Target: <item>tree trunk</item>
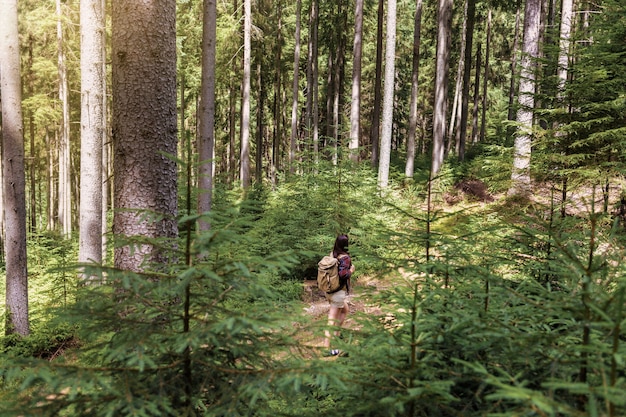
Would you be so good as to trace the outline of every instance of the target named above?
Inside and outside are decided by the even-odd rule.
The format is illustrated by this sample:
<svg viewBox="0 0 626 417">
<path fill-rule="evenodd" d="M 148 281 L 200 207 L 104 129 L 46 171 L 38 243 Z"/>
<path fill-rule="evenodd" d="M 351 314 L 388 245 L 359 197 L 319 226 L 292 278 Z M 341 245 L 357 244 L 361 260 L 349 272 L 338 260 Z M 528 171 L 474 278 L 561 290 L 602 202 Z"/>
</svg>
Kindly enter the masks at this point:
<svg viewBox="0 0 626 417">
<path fill-rule="evenodd" d="M 150 0 L 141 3 L 129 2 L 112 2 L 112 72 L 114 171 L 114 181 L 115 211 L 113 229 L 114 236 L 158 238 L 175 238 L 177 234 L 177 167 L 172 157 L 177 155 L 176 102 L 176 0 Z M 115 249 L 115 264 L 117 268 L 136 271 L 143 270 L 144 262 L 164 261 L 158 248 L 148 242 L 131 248 L 128 244 Z"/>
<path fill-rule="evenodd" d="M 28 310 L 28 284 L 26 238 L 25 168 L 24 161 L 24 141 L 21 102 L 21 88 L 17 0 L 0 0 L 0 62 L 2 63 L 0 73 L 0 82 L 2 117 L 2 156 L 5 232 L 5 245 L 6 263 L 5 267 L 6 283 L 5 302 L 6 300 L 5 333 L 25 336 L 30 333 Z"/>
<path fill-rule="evenodd" d="M 69 90 L 65 60 L 63 27 L 62 23 L 63 19 L 61 0 L 56 0 L 57 26 L 57 39 L 59 86 L 59 98 L 61 105 L 61 113 L 62 117 L 60 125 L 59 158 L 59 207 L 58 211 L 62 236 L 69 237 L 72 231 L 71 216 L 71 188 L 70 155 L 70 121 Z"/>
<path fill-rule="evenodd" d="M 467 136 L 467 127 L 469 107 L 468 105 L 469 99 L 469 89 L 471 74 L 472 62 L 473 37 L 475 22 L 475 0 L 468 0 L 466 13 L 467 17 L 467 22 L 464 55 L 464 65 L 463 78 L 461 111 L 460 124 L 456 134 L 456 140 L 458 144 L 458 157 L 459 161 L 463 161 L 465 157 L 465 151 Z"/>
<path fill-rule="evenodd" d="M 393 112 L 394 100 L 395 78 L 395 56 L 396 34 L 396 0 L 387 0 L 387 7 L 385 59 L 385 68 L 382 125 L 379 168 L 378 171 L 378 186 L 382 189 L 386 188 L 388 184 L 390 165 L 391 144 L 393 125 Z"/>
<path fill-rule="evenodd" d="M 319 120 L 318 91 L 318 35 L 319 13 L 319 0 L 312 0 L 311 5 L 309 25 L 308 59 L 307 82 L 307 135 L 309 139 L 308 145 L 312 145 L 314 162 L 318 160 L 319 154 L 319 134 L 318 136 Z"/>
<path fill-rule="evenodd" d="M 435 86 L 435 97 L 433 121 L 433 142 L 431 168 L 431 180 L 436 177 L 443 163 L 446 127 L 446 112 L 447 106 L 446 102 L 448 87 L 448 79 L 447 75 L 449 63 L 449 46 L 452 0 L 439 0 L 438 14 L 437 48 Z"/>
<path fill-rule="evenodd" d="M 376 63 L 374 89 L 374 98 L 372 118 L 372 123 L 370 136 L 371 146 L 371 163 L 373 167 L 377 167 L 379 163 L 379 143 L 380 127 L 382 72 L 383 35 L 384 0 L 378 0 L 377 25 Z"/>
<path fill-rule="evenodd" d="M 573 7 L 573 0 L 563 0 L 561 8 L 560 37 L 559 55 L 558 64 L 558 80 L 559 84 L 558 93 L 559 98 L 562 102 L 565 87 L 568 77 L 571 36 L 572 27 Z"/>
<path fill-rule="evenodd" d="M 489 8 L 487 22 L 486 39 L 486 43 L 484 65 L 484 73 L 482 95 L 481 118 L 481 126 L 479 138 L 479 141 L 484 141 L 485 137 L 486 123 L 487 101 L 488 83 L 489 68 L 490 50 L 491 32 L 492 14 L 492 10 Z"/>
<path fill-rule="evenodd" d="M 294 52 L 293 81 L 293 94 L 292 103 L 291 126 L 290 148 L 289 157 L 289 171 L 291 174 L 295 174 L 295 161 L 297 145 L 298 131 L 298 122 L 299 74 L 300 48 L 301 12 L 301 0 L 297 0 L 296 7 L 295 47 Z"/>
<path fill-rule="evenodd" d="M 282 28 L 282 9 L 283 5 L 281 0 L 277 1 L 277 34 L 274 61 L 275 80 L 274 85 L 275 85 L 273 109 L 273 117 L 274 121 L 272 139 L 272 150 L 270 162 L 270 178 L 273 185 L 276 186 L 278 180 L 277 175 L 281 168 L 281 146 L 283 136 L 282 109 L 281 103 L 282 97 L 282 45 L 283 41 Z"/>
<path fill-rule="evenodd" d="M 78 259 L 79 263 L 93 262 L 102 263 L 102 224 L 103 220 L 102 199 L 102 184 L 103 140 L 106 114 L 103 97 L 105 95 L 103 79 L 105 75 L 102 61 L 105 44 L 105 24 L 104 11 L 101 0 L 81 0 L 80 7 L 81 54 L 80 62 L 81 70 L 81 147 L 80 174 L 79 249 Z"/>
<path fill-rule="evenodd" d="M 415 148 L 415 141 L 417 128 L 418 106 L 417 107 L 419 76 L 419 61 L 420 57 L 421 31 L 422 0 L 416 0 L 416 9 L 414 17 L 414 31 L 413 52 L 412 63 L 411 86 L 411 94 L 409 112 L 409 127 L 407 143 L 407 159 L 405 169 L 405 176 L 408 178 L 413 178 L 414 172 Z"/>
<path fill-rule="evenodd" d="M 256 181 L 260 184 L 263 179 L 263 155 L 265 147 L 265 130 L 264 115 L 266 96 L 266 90 L 262 65 L 262 56 L 264 53 L 262 46 L 257 49 L 257 81 L 259 92 L 257 103 L 257 114 L 256 143 L 255 166 L 255 175 Z"/>
<path fill-rule="evenodd" d="M 480 85 L 482 57 L 482 45 L 480 42 L 477 46 L 476 58 L 475 63 L 475 77 L 473 97 L 472 129 L 471 136 L 471 143 L 475 143 L 478 135 L 478 116 L 479 112 L 480 90 Z"/>
<path fill-rule="evenodd" d="M 358 153 L 360 133 L 360 101 L 361 79 L 362 34 L 363 18 L 363 0 L 355 0 L 355 29 L 353 49 L 352 87 L 351 96 L 350 127 L 350 141 L 349 145 L 350 153 L 350 159 L 357 163 L 359 159 L 359 153 Z"/>
<path fill-rule="evenodd" d="M 251 32 L 252 28 L 251 11 L 251 0 L 244 0 L 244 25 L 243 32 L 244 36 L 243 61 L 242 96 L 241 133 L 240 170 L 240 176 L 241 186 L 245 189 L 250 186 L 250 91 L 251 69 Z"/>
<path fill-rule="evenodd" d="M 215 80 L 216 50 L 216 0 L 204 0 L 203 7 L 202 65 L 200 100 L 198 127 L 198 156 L 199 160 L 198 173 L 198 213 L 208 213 L 211 209 L 212 205 L 214 153 L 215 139 L 214 131 L 215 109 Z M 201 220 L 198 225 L 200 231 L 210 230 L 210 223 Z"/>
<path fill-rule="evenodd" d="M 536 68 L 536 63 L 539 53 L 539 39 L 541 7 L 541 0 L 527 0 L 525 8 L 524 23 L 524 30 L 519 91 L 519 106 L 516 119 L 518 125 L 515 139 L 513 164 L 511 177 L 512 183 L 508 195 L 525 197 L 530 194 L 530 166 L 534 103 Z"/>
<path fill-rule="evenodd" d="M 507 119 L 510 121 L 514 120 L 515 116 L 515 98 L 517 90 L 516 87 L 516 76 L 517 56 L 519 41 L 520 8 L 520 4 L 521 0 L 517 0 L 516 14 L 515 21 L 515 27 L 514 40 L 512 50 L 510 69 L 511 75 L 510 75 L 509 98 L 508 111 L 508 115 Z"/>
<path fill-rule="evenodd" d="M 454 133 L 460 126 L 460 118 L 462 103 L 462 95 L 464 68 L 465 63 L 464 59 L 459 59 L 455 84 L 455 88 L 452 105 L 447 136 L 449 139 L 447 145 L 447 149 L 446 153 L 449 154 L 454 143 L 455 147 L 454 151 L 458 156 L 459 150 L 459 145 L 457 140 L 453 141 L 452 138 L 455 137 Z M 468 17 L 469 0 L 465 0 L 464 8 L 463 21 L 461 36 L 462 36 L 460 52 L 459 56 L 464 57 L 466 48 Z"/>
</svg>

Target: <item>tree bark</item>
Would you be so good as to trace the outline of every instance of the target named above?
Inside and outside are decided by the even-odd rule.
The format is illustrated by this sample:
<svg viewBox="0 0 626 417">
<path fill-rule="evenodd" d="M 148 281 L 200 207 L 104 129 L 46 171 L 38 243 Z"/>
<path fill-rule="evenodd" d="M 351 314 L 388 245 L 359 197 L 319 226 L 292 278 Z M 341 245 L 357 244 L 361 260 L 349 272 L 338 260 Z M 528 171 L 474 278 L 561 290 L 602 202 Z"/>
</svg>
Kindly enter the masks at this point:
<svg viewBox="0 0 626 417">
<path fill-rule="evenodd" d="M 202 64 L 200 103 L 198 126 L 198 154 L 199 159 L 198 174 L 198 213 L 204 213 L 210 212 L 212 205 L 215 135 L 214 134 L 215 106 L 215 81 L 216 51 L 216 0 L 204 0 L 203 5 Z M 210 230 L 210 223 L 202 220 L 198 225 L 200 231 Z"/>
<path fill-rule="evenodd" d="M 487 99 L 488 87 L 488 77 L 490 69 L 489 67 L 490 51 L 491 34 L 492 14 L 492 10 L 489 8 L 487 21 L 486 40 L 485 54 L 484 65 L 484 73 L 482 93 L 481 120 L 481 126 L 480 130 L 479 141 L 484 141 L 485 137 L 486 125 Z"/>
<path fill-rule="evenodd" d="M 177 167 L 172 157 L 177 156 L 176 103 L 176 0 L 151 0 L 140 3 L 130 2 L 112 2 L 112 72 L 114 171 L 114 214 L 113 231 L 115 236 L 129 237 L 138 236 L 150 238 L 175 238 L 177 234 Z M 144 269 L 144 262 L 164 261 L 158 247 L 150 243 L 144 243 L 133 247 L 129 244 L 117 247 L 115 251 L 115 267 L 122 269 L 140 271 Z"/>
<path fill-rule="evenodd" d="M 372 123 L 370 135 L 371 147 L 371 164 L 373 167 L 377 167 L 379 163 L 379 152 L 380 122 L 382 74 L 383 33 L 384 1 L 382 0 L 378 0 L 377 25 L 376 63 L 374 89 L 374 98 L 372 118 Z"/>
<path fill-rule="evenodd" d="M 448 82 L 449 50 L 450 26 L 452 4 L 452 0 L 439 0 L 438 13 L 437 48 L 435 86 L 435 97 L 433 123 L 433 142 L 431 166 L 431 179 L 436 177 L 443 163 L 446 127 L 446 118 Z"/>
<path fill-rule="evenodd" d="M 104 11 L 101 0 L 81 0 L 80 7 L 81 54 L 80 62 L 81 68 L 81 148 L 80 179 L 79 238 L 79 250 L 78 259 L 79 263 L 93 262 L 102 263 L 102 232 L 103 212 L 102 208 L 103 172 L 101 168 L 103 161 L 103 139 L 106 113 L 103 99 L 105 95 L 103 78 L 105 77 L 102 59 L 105 46 L 105 24 Z"/>
<path fill-rule="evenodd" d="M 296 7 L 296 16 L 295 39 L 294 55 L 293 78 L 293 94 L 292 103 L 291 126 L 290 148 L 289 155 L 289 172 L 294 175 L 295 172 L 295 165 L 297 144 L 298 132 L 298 125 L 299 87 L 299 71 L 300 51 L 301 47 L 300 42 L 301 20 L 301 0 L 297 0 Z"/>
<path fill-rule="evenodd" d="M 251 11 L 251 0 L 244 0 L 244 22 L 243 35 L 244 35 L 242 93 L 241 136 L 240 167 L 240 176 L 241 186 L 245 189 L 250 186 L 250 91 L 251 69 L 251 32 L 252 28 Z"/>
<path fill-rule="evenodd" d="M 67 76 L 67 70 L 65 60 L 63 26 L 63 16 L 61 0 L 56 0 L 57 26 L 57 41 L 58 63 L 59 85 L 59 98 L 61 105 L 61 114 L 59 150 L 59 197 L 58 201 L 59 205 L 58 212 L 62 236 L 69 237 L 72 231 L 71 216 L 71 188 L 70 155 L 70 115 L 69 88 Z"/>
<path fill-rule="evenodd" d="M 460 124 L 456 134 L 456 140 L 458 144 L 458 157 L 459 161 L 463 161 L 465 157 L 465 152 L 467 136 L 467 127 L 469 107 L 469 89 L 471 74 L 472 62 L 473 37 L 475 22 L 475 0 L 468 0 L 466 13 L 467 17 L 467 22 L 464 55 L 464 62 L 463 81 L 461 99 L 461 111 Z"/>
<path fill-rule="evenodd" d="M 395 88 L 395 56 L 396 34 L 396 0 L 388 0 L 387 3 L 386 37 L 385 56 L 385 68 L 384 87 L 383 108 L 381 136 L 380 157 L 378 173 L 378 186 L 382 189 L 387 188 L 389 180 L 391 145 L 393 125 L 394 92 Z"/>
<path fill-rule="evenodd" d="M 414 174 L 415 148 L 415 142 L 417 127 L 418 108 L 417 104 L 419 79 L 419 62 L 420 58 L 421 30 L 422 0 L 416 0 L 416 9 L 414 17 L 414 31 L 413 52 L 412 63 L 411 86 L 411 92 L 409 112 L 409 127 L 407 143 L 407 157 L 405 169 L 405 176 L 412 179 Z"/>
<path fill-rule="evenodd" d="M 6 316 L 5 333 L 25 336 L 30 334 L 28 304 L 28 287 L 26 231 L 25 175 L 23 121 L 21 103 L 20 53 L 18 27 L 17 0 L 0 0 L 0 82 L 2 118 L 2 157 L 5 231 L 6 277 Z"/>
<path fill-rule="evenodd" d="M 361 79 L 362 36 L 363 16 L 363 0 L 355 0 L 355 29 L 353 49 L 352 87 L 351 96 L 350 127 L 350 141 L 349 145 L 350 153 L 350 159 L 357 163 L 359 159 L 359 152 L 358 154 L 360 131 L 360 101 Z"/>
<path fill-rule="evenodd" d="M 534 95 L 536 87 L 535 82 L 536 63 L 539 53 L 540 18 L 541 14 L 541 0 L 527 0 L 524 15 L 524 31 L 522 51 L 521 72 L 518 98 L 519 106 L 516 118 L 518 126 L 515 139 L 513 164 L 511 178 L 512 182 L 508 194 L 512 196 L 528 197 L 531 188 L 530 167 L 532 139 L 533 114 L 535 99 Z"/>
</svg>

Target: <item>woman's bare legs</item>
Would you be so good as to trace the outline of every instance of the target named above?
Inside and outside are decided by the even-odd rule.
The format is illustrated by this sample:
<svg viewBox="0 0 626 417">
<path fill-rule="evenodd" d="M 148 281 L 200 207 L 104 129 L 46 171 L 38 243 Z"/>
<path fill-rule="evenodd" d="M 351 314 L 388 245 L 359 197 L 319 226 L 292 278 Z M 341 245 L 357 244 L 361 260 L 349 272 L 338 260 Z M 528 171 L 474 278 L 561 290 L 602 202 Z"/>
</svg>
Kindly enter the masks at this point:
<svg viewBox="0 0 626 417">
<path fill-rule="evenodd" d="M 338 328 L 342 326 L 345 320 L 348 313 L 348 305 L 346 300 L 342 308 L 336 307 L 331 305 L 329 310 L 328 317 L 328 324 L 329 328 L 334 326 L 338 327 L 334 332 L 335 337 L 339 335 L 339 331 Z M 324 348 L 330 348 L 331 335 L 330 328 L 325 331 L 325 335 Z"/>
</svg>

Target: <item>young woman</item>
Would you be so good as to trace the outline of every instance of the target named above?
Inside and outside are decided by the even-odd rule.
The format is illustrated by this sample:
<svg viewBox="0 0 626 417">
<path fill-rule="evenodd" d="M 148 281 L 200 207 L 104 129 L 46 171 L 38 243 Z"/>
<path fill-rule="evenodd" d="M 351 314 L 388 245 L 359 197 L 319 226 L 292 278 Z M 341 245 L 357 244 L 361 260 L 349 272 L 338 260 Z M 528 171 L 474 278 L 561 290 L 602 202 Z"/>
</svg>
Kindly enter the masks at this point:
<svg viewBox="0 0 626 417">
<path fill-rule="evenodd" d="M 325 294 L 330 304 L 328 316 L 328 327 L 336 326 L 338 328 L 342 326 L 347 316 L 349 307 L 346 299 L 350 289 L 350 279 L 355 270 L 355 268 L 351 261 L 348 248 L 349 241 L 347 235 L 343 234 L 337 237 L 333 249 L 332 256 L 338 259 L 338 268 L 341 285 L 341 289 L 331 294 Z M 329 349 L 331 340 L 331 332 L 329 328 L 325 332 L 325 337 L 324 348 Z M 331 356 L 339 356 L 343 354 L 339 349 L 327 350 L 326 355 Z M 335 336 L 339 336 L 339 329 L 334 331 Z"/>
</svg>

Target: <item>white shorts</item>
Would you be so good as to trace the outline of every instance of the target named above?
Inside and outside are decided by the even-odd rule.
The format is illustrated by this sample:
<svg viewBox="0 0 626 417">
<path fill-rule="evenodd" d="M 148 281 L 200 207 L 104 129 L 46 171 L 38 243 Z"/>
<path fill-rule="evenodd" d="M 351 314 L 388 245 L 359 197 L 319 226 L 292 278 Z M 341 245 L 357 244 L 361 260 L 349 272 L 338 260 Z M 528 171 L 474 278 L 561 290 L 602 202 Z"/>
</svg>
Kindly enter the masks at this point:
<svg viewBox="0 0 626 417">
<path fill-rule="evenodd" d="M 336 292 L 331 294 L 325 294 L 328 301 L 329 301 L 330 305 L 334 307 L 341 308 L 345 307 L 345 303 L 347 296 L 347 294 L 345 290 L 340 290 Z"/>
</svg>

